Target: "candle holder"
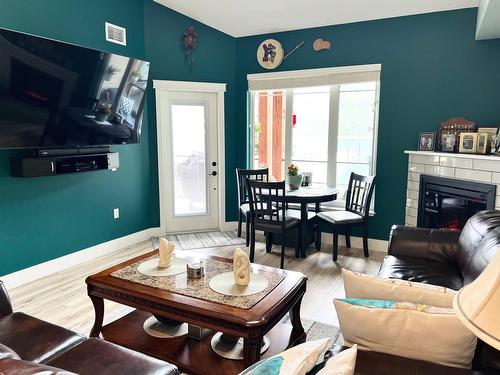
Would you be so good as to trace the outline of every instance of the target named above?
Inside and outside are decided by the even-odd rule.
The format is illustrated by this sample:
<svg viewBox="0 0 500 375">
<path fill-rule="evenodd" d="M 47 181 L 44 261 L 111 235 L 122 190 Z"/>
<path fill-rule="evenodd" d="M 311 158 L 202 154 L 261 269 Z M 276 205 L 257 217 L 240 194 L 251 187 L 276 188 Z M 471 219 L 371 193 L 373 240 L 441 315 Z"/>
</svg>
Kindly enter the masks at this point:
<svg viewBox="0 0 500 375">
<path fill-rule="evenodd" d="M 194 263 L 191 263 L 186 265 L 187 271 L 187 278 L 190 279 L 199 279 L 204 277 L 205 273 L 204 271 L 205 269 L 203 262 L 198 262 Z"/>
</svg>

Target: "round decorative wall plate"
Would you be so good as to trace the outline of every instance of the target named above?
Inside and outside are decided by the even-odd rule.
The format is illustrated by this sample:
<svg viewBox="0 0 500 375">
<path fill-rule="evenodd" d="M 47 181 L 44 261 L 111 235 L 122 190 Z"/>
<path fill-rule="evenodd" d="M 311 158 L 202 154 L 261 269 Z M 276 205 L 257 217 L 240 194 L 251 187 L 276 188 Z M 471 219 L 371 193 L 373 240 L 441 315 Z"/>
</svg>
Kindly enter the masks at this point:
<svg viewBox="0 0 500 375">
<path fill-rule="evenodd" d="M 274 39 L 267 39 L 262 42 L 259 46 L 257 50 L 257 59 L 259 63 L 263 68 L 268 69 L 274 69 L 278 67 L 282 63 L 284 56 L 284 50 L 282 44 L 278 41 Z"/>
</svg>

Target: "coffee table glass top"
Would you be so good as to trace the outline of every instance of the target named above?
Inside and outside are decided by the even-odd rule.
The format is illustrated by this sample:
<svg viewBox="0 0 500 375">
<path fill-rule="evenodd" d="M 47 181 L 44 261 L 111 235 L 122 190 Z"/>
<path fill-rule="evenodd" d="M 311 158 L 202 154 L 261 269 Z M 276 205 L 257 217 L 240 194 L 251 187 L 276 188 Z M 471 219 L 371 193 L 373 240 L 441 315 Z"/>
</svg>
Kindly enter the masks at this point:
<svg viewBox="0 0 500 375">
<path fill-rule="evenodd" d="M 157 257 L 156 256 L 139 261 L 112 272 L 110 276 L 159 289 L 195 298 L 243 309 L 250 309 L 267 295 L 277 286 L 282 282 L 285 277 L 282 273 L 275 272 L 260 268 L 257 273 L 267 279 L 268 285 L 266 289 L 259 293 L 246 296 L 233 296 L 220 294 L 212 290 L 209 286 L 210 279 L 214 276 L 223 273 L 232 271 L 233 267 L 232 263 L 224 262 L 213 259 L 204 259 L 205 271 L 205 276 L 200 279 L 187 279 L 187 273 L 165 277 L 147 276 L 140 273 L 137 268 L 143 261 Z"/>
</svg>

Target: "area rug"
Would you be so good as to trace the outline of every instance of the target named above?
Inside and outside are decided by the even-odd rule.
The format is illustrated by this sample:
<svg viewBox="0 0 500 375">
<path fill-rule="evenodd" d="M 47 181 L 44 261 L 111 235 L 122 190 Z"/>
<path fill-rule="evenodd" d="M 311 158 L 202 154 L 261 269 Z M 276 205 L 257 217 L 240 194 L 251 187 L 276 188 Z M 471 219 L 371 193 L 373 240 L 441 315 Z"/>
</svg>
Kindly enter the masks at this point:
<svg viewBox="0 0 500 375">
<path fill-rule="evenodd" d="M 212 232 L 206 232 L 188 233 L 172 235 L 168 235 L 166 238 L 170 241 L 175 243 L 176 249 L 187 250 L 216 247 L 236 245 L 245 245 L 245 240 L 238 237 L 234 231 L 214 231 Z"/>
</svg>

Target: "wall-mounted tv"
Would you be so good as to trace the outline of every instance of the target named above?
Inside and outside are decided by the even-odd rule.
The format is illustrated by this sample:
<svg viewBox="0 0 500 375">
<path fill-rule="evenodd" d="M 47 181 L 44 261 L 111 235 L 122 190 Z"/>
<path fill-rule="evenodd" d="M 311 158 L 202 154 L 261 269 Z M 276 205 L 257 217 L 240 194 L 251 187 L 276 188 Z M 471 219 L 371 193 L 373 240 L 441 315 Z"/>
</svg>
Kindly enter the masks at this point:
<svg viewBox="0 0 500 375">
<path fill-rule="evenodd" d="M 149 72 L 149 63 L 141 60 L 109 53 L 4 29 L 0 29 L 0 148 L 6 149 L 23 148 L 71 148 L 136 143 L 140 141 L 142 118 Z"/>
</svg>

